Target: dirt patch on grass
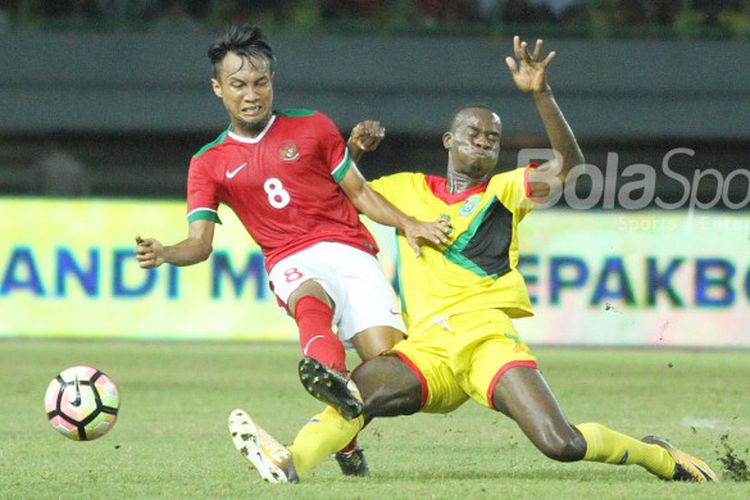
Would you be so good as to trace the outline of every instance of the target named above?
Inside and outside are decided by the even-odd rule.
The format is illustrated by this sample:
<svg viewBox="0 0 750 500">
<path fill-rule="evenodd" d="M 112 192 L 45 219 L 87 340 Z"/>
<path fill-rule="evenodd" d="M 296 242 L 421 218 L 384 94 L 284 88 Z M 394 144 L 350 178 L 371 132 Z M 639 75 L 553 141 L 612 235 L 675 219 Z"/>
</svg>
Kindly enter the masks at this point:
<svg viewBox="0 0 750 500">
<path fill-rule="evenodd" d="M 723 477 L 733 481 L 746 482 L 750 482 L 750 472 L 746 461 L 740 457 L 730 444 L 728 434 L 723 434 L 719 439 L 724 450 L 719 450 L 719 459 L 723 467 Z M 745 453 L 750 452 L 746 448 Z"/>
</svg>

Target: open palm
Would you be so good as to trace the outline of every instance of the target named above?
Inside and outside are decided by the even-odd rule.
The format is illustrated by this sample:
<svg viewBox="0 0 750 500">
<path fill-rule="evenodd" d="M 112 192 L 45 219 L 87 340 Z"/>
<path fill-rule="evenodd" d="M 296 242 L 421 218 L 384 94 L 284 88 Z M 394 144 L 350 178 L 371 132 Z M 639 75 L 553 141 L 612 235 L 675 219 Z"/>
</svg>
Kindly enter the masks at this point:
<svg viewBox="0 0 750 500">
<path fill-rule="evenodd" d="M 513 42 L 515 59 L 510 56 L 506 58 L 506 62 L 512 74 L 514 81 L 519 89 L 526 93 L 537 93 L 547 91 L 546 72 L 546 68 L 556 56 L 556 52 L 552 51 L 543 59 L 541 59 L 543 42 L 540 38 L 537 40 L 533 54 L 528 53 L 528 43 L 521 41 L 519 36 L 514 36 Z"/>
</svg>

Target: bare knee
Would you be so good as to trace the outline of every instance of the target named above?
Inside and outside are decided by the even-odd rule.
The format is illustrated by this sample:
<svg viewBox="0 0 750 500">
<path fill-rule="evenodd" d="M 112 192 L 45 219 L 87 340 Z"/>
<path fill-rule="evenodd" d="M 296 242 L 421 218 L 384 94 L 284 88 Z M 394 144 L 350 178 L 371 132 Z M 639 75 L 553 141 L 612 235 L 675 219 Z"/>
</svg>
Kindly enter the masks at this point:
<svg viewBox="0 0 750 500">
<path fill-rule="evenodd" d="M 420 409 L 422 404 L 421 397 L 422 390 L 421 383 L 414 373 L 397 357 L 385 355 L 376 357 L 364 363 L 352 372 L 352 378 L 359 388 L 365 403 L 365 417 L 381 417 L 407 415 L 415 413 Z"/>
<path fill-rule="evenodd" d="M 379 388 L 366 399 L 364 412 L 366 417 L 381 417 L 410 415 L 419 411 L 421 407 L 421 401 L 413 396 L 419 388 L 415 386 L 410 387 L 403 387 L 398 390 L 394 390 L 391 388 L 383 387 Z"/>
<path fill-rule="evenodd" d="M 586 441 L 577 429 L 568 422 L 551 390 L 538 369 L 520 366 L 508 370 L 497 383 L 493 396 L 493 402 L 495 407 L 515 420 L 526 435 L 543 454 L 554 460 L 566 462 L 580 460 L 586 455 Z"/>
<path fill-rule="evenodd" d="M 311 279 L 309 279 L 298 286 L 289 297 L 286 304 L 288 313 L 293 317 L 295 312 L 297 302 L 303 297 L 308 296 L 314 297 L 323 302 L 333 309 L 334 305 L 334 301 L 328 295 L 323 287 L 317 282 Z"/>
<path fill-rule="evenodd" d="M 395 328 L 387 326 L 375 326 L 364 330 L 355 335 L 352 339 L 352 343 L 357 351 L 361 359 L 366 361 L 375 357 L 391 349 L 395 344 L 404 339 L 404 333 Z"/>
<path fill-rule="evenodd" d="M 551 430 L 532 440 L 534 444 L 544 455 L 553 460 L 564 462 L 571 462 L 583 459 L 586 452 L 586 442 L 582 435 L 573 426 L 568 425 L 566 429 L 557 431 Z"/>
</svg>

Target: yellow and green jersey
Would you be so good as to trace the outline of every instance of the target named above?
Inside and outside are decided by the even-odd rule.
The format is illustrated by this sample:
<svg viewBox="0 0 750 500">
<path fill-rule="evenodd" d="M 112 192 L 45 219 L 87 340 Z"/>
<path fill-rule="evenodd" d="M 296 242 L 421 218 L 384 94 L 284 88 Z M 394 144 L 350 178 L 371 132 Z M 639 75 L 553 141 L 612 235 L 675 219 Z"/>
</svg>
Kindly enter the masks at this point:
<svg viewBox="0 0 750 500">
<path fill-rule="evenodd" d="M 398 274 L 403 312 L 410 334 L 454 314 L 492 308 L 500 309 L 513 318 L 533 315 L 524 279 L 517 269 L 519 255 L 518 248 L 517 225 L 534 205 L 527 195 L 526 167 L 495 175 L 486 183 L 456 194 L 446 192 L 446 179 L 417 173 L 401 173 L 383 177 L 370 183 L 372 187 L 405 213 L 425 221 L 434 220 L 441 216 L 448 216 L 453 229 L 448 247 L 440 250 L 426 246 L 422 247 L 422 256 L 418 259 L 403 236 L 398 236 Z"/>
</svg>

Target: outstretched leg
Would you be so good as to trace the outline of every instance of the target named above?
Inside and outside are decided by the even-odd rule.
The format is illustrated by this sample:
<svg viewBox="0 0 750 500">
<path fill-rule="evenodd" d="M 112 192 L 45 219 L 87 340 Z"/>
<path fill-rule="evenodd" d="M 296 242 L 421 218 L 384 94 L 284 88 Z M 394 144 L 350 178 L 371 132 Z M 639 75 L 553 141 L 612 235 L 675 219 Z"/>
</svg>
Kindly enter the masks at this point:
<svg viewBox="0 0 750 500">
<path fill-rule="evenodd" d="M 378 357 L 364 363 L 352 373 L 352 378 L 360 388 L 365 404 L 364 415 L 352 420 L 347 420 L 330 407 L 310 420 L 300 431 L 289 449 L 292 453 L 294 466 L 301 477 L 331 454 L 339 450 L 351 440 L 364 426 L 365 418 L 370 419 L 374 417 L 404 415 L 419 411 L 421 404 L 421 383 L 411 370 L 397 357 L 387 355 Z"/>
<path fill-rule="evenodd" d="M 322 412 L 312 417 L 300 430 L 289 448 L 291 452 L 294 466 L 298 475 L 303 476 L 332 454 L 338 451 L 353 439 L 364 426 L 364 418 L 360 416 L 351 420 L 346 419 L 337 411 L 329 406 Z"/>
<path fill-rule="evenodd" d="M 352 338 L 352 342 L 360 358 L 364 361 L 370 360 L 387 351 L 404 338 L 404 333 L 400 330 L 391 326 L 374 326 L 361 331 Z M 370 469 L 363 451 L 358 445 L 356 436 L 347 445 L 335 454 L 335 458 L 343 474 L 350 476 L 370 476 Z"/>
<path fill-rule="evenodd" d="M 585 438 L 565 417 L 556 399 L 538 369 L 529 367 L 519 366 L 508 370 L 499 379 L 493 391 L 492 402 L 495 408 L 514 419 L 524 433 L 542 453 L 555 460 L 569 462 L 583 459 L 587 448 Z"/>
<path fill-rule="evenodd" d="M 556 399 L 540 372 L 536 368 L 516 367 L 508 370 L 498 381 L 494 389 L 492 400 L 494 407 L 514 419 L 525 434 L 540 451 L 550 458 L 564 462 L 584 460 L 619 465 L 637 464 L 661 478 L 671 480 L 706 481 L 716 480 L 716 476 L 706 464 L 694 457 L 678 450 L 662 440 L 647 438 L 641 441 L 617 432 L 597 423 L 589 423 L 573 426 L 565 417 Z"/>
<path fill-rule="evenodd" d="M 363 400 L 355 383 L 342 374 L 337 373 L 317 360 L 306 357 L 300 362 L 299 369 L 300 380 L 309 393 L 321 401 L 337 409 L 345 418 L 350 419 L 358 417 L 363 412 Z M 376 356 L 385 350 L 389 349 L 404 337 L 400 330 L 382 325 L 366 329 L 355 336 L 353 342 L 360 356 L 366 360 Z M 356 435 L 349 443 L 336 453 L 336 459 L 344 475 L 365 476 L 369 475 L 369 467 L 362 450 L 357 447 Z"/>
</svg>

